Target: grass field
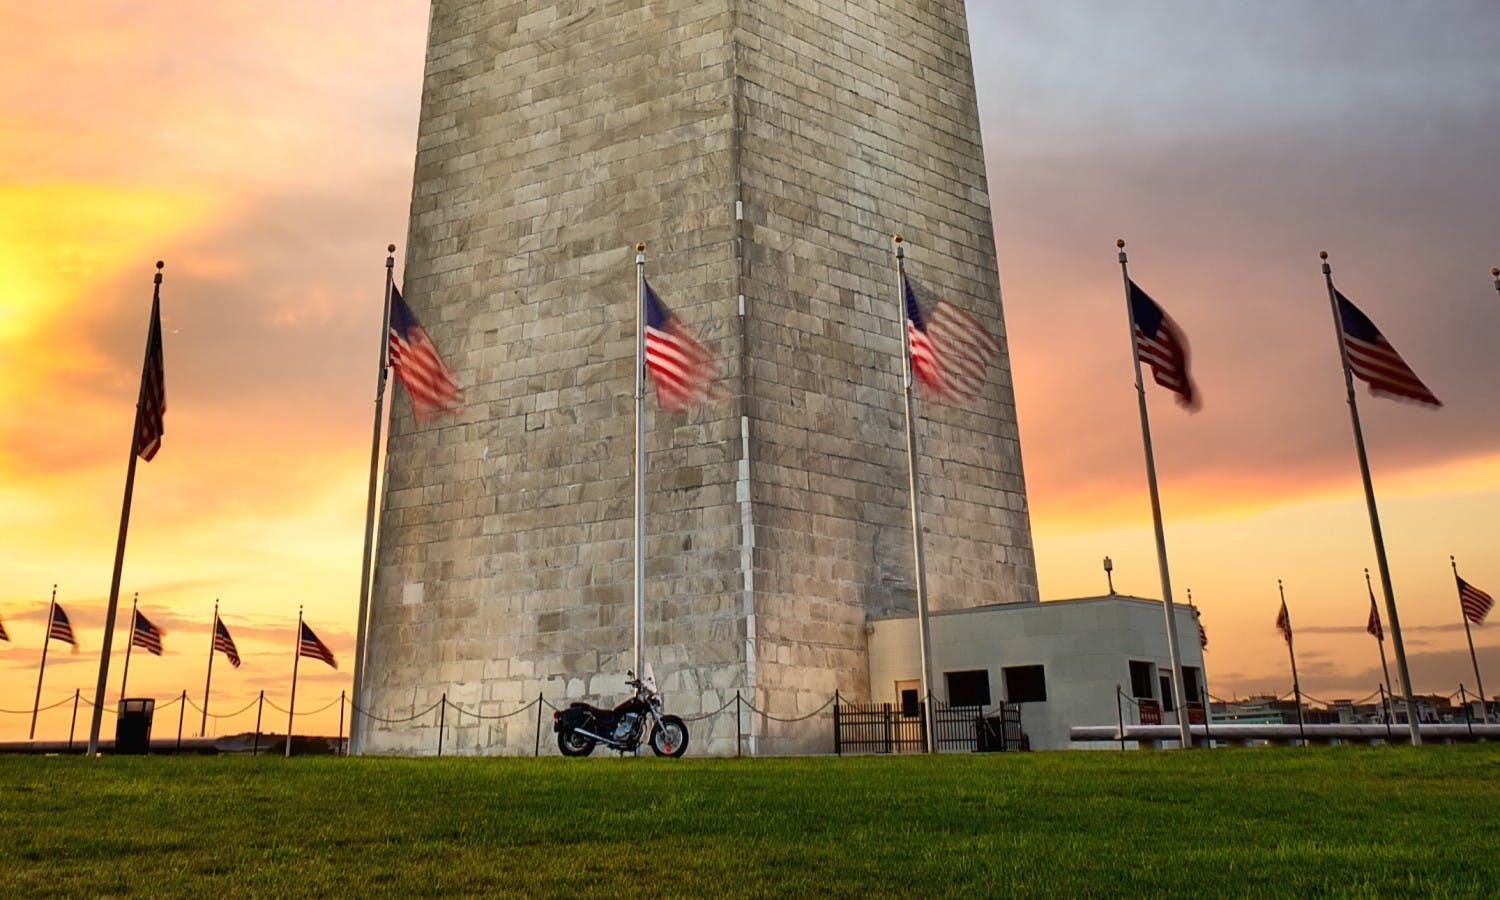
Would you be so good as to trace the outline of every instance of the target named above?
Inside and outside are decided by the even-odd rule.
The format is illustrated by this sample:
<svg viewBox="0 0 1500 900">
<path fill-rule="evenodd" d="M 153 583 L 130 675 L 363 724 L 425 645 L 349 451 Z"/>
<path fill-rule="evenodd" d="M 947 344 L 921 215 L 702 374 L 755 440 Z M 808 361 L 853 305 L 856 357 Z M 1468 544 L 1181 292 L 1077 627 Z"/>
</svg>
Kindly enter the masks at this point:
<svg viewBox="0 0 1500 900">
<path fill-rule="evenodd" d="M 1112 753 L 1102 752 L 789 759 L 348 759 L 309 757 L 0 758 L 0 895 L 308 895 L 475 894 L 630 896 L 1111 895 L 1314 894 L 1495 896 L 1500 890 L 1500 746 Z"/>
</svg>

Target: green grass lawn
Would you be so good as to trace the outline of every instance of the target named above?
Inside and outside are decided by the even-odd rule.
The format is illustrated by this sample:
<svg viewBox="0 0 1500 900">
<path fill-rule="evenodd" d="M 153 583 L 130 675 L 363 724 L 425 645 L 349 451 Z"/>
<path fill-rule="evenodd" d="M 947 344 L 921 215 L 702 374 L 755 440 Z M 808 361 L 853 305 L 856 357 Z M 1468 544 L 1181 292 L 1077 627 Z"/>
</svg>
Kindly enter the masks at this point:
<svg viewBox="0 0 1500 900">
<path fill-rule="evenodd" d="M 713 896 L 1308 894 L 1496 895 L 1499 891 L 1500 746 L 1341 748 L 772 759 L 384 759 L 201 757 L 85 758 L 0 757 L 0 889 L 4 896 L 156 894 L 241 895 L 539 894 Z"/>
</svg>

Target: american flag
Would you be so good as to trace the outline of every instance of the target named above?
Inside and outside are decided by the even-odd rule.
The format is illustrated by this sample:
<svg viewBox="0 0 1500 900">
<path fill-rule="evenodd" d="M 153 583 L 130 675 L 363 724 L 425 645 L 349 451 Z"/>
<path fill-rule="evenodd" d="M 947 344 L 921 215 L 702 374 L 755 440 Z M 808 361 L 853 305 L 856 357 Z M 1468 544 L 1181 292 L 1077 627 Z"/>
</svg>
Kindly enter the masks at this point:
<svg viewBox="0 0 1500 900">
<path fill-rule="evenodd" d="M 442 359 L 424 327 L 419 322 L 396 288 L 392 286 L 389 335 L 389 356 L 392 370 L 408 391 L 414 416 L 419 421 L 427 421 L 438 412 L 456 413 L 461 411 L 461 398 L 456 380 Z"/>
<path fill-rule="evenodd" d="M 1460 577 L 1457 580 L 1460 601 L 1463 613 L 1468 621 L 1477 624 L 1482 624 L 1494 605 L 1493 599 L 1486 593 L 1468 583 Z"/>
<path fill-rule="evenodd" d="M 1370 611 L 1367 626 L 1367 631 L 1379 641 L 1383 641 L 1384 637 L 1383 628 L 1375 598 L 1371 589 L 1370 594 Z"/>
<path fill-rule="evenodd" d="M 49 625 L 49 639 L 56 639 L 72 645 L 74 653 L 78 652 L 78 646 L 69 619 L 61 606 L 54 603 L 52 607 L 51 618 Z"/>
<path fill-rule="evenodd" d="M 1292 631 L 1288 608 L 1283 599 L 1276 622 L 1276 627 L 1283 635 L 1285 640 L 1290 644 L 1292 640 Z"/>
<path fill-rule="evenodd" d="M 678 412 L 714 397 L 713 384 L 718 375 L 718 368 L 711 354 L 666 306 L 647 282 L 645 288 L 645 364 L 655 386 L 660 408 L 668 412 Z"/>
<path fill-rule="evenodd" d="M 298 653 L 299 656 L 321 660 L 336 669 L 337 665 L 332 653 L 306 624 L 302 622 Z"/>
<path fill-rule="evenodd" d="M 131 640 L 132 645 L 140 647 L 153 655 L 162 656 L 162 638 L 165 632 L 158 628 L 136 609 L 134 617 Z"/>
<path fill-rule="evenodd" d="M 1128 281 L 1129 302 L 1137 351 L 1141 360 L 1150 366 L 1155 382 L 1177 394 L 1178 403 L 1191 410 L 1199 406 L 1199 397 L 1188 370 L 1188 348 L 1186 339 L 1181 330 L 1156 302 L 1133 282 Z"/>
<path fill-rule="evenodd" d="M 153 459 L 160 447 L 164 433 L 164 416 L 166 409 L 164 378 L 164 364 L 159 307 L 153 303 L 152 317 L 148 334 L 147 352 L 142 375 L 141 405 L 134 447 L 136 455 L 146 462 Z"/>
<path fill-rule="evenodd" d="M 988 365 L 1000 352 L 1002 344 L 974 318 L 946 301 L 931 304 L 931 316 L 926 315 L 919 299 L 919 287 L 903 274 L 903 292 L 912 370 L 919 384 L 940 399 L 972 398 L 980 394 Z"/>
<path fill-rule="evenodd" d="M 1198 627 L 1200 646 L 1201 649 L 1206 649 L 1208 646 L 1208 637 L 1206 631 L 1200 620 Z"/>
<path fill-rule="evenodd" d="M 222 651 L 234 667 L 238 668 L 241 662 L 234 643 L 225 625 L 216 615 L 212 651 Z"/>
<path fill-rule="evenodd" d="M 1371 321 L 1345 297 L 1335 289 L 1346 356 L 1353 374 L 1366 382 L 1372 395 L 1407 399 L 1436 407 L 1443 405 L 1415 374 Z"/>
</svg>

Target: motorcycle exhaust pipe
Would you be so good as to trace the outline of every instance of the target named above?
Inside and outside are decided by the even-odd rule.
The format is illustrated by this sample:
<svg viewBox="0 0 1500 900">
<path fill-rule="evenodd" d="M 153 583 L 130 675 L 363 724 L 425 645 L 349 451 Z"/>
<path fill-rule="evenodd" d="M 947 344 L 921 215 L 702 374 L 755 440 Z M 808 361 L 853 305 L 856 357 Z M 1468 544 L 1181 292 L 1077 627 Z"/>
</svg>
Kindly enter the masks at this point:
<svg viewBox="0 0 1500 900">
<path fill-rule="evenodd" d="M 601 736 L 588 731 L 580 727 L 573 729 L 575 733 L 594 740 L 608 745 L 613 747 L 618 745 L 613 739 Z"/>
</svg>

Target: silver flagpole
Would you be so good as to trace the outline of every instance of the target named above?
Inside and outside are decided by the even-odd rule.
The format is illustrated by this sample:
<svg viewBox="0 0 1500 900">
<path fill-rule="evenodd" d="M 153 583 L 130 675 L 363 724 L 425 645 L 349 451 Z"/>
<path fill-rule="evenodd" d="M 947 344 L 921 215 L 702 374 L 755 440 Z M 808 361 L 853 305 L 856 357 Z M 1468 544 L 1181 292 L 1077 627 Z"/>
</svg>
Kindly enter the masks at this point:
<svg viewBox="0 0 1500 900">
<path fill-rule="evenodd" d="M 1379 647 L 1386 693 L 1388 697 L 1392 694 L 1390 677 L 1384 643 L 1383 628 L 1381 633 L 1376 635 Z M 1364 572 L 1367 585 L 1367 590 L 1373 602 L 1373 589 L 1371 585 L 1369 570 L 1365 568 Z M 1391 721 L 1394 721 L 1394 712 L 1389 700 L 1387 700 L 1386 713 Z"/>
<path fill-rule="evenodd" d="M 1467 641 L 1476 678 L 1476 683 L 1481 703 L 1481 715 L 1483 724 L 1489 724 L 1487 705 L 1471 631 L 1469 618 L 1462 606 L 1462 595 L 1460 590 L 1460 611 L 1463 619 Z M 1450 562 L 1454 570 L 1456 588 L 1458 588 L 1459 577 L 1454 557 L 1450 556 Z"/>
<path fill-rule="evenodd" d="M 122 675 L 122 680 L 120 696 L 120 700 L 123 704 L 126 694 L 129 665 L 133 646 L 138 602 L 138 592 L 136 592 L 132 601 L 132 611 L 130 619 L 130 636 L 127 642 L 127 650 Z"/>
<path fill-rule="evenodd" d="M 152 334 L 159 326 L 159 296 L 164 264 L 160 259 L 156 264 L 151 317 L 138 394 L 138 401 L 132 430 L 130 452 L 108 604 L 94 701 L 91 715 L 90 736 L 87 749 L 88 756 L 95 757 L 99 752 L 99 740 L 113 635 L 116 621 L 120 583 L 129 524 L 138 451 L 138 443 L 146 393 L 146 366 L 149 362 L 152 350 Z"/>
<path fill-rule="evenodd" d="M 218 617 L 219 601 L 216 597 L 215 602 L 213 622 L 210 637 L 210 649 L 205 684 L 205 690 L 202 714 L 202 723 L 200 727 L 200 737 L 206 737 L 206 724 L 208 716 L 209 701 L 214 652 L 219 622 Z"/>
<path fill-rule="evenodd" d="M 638 243 L 636 247 L 637 287 L 636 358 L 634 392 L 635 431 L 634 492 L 634 607 L 633 671 L 636 678 L 644 678 L 644 556 L 645 522 L 644 471 L 645 460 L 643 412 L 645 384 L 645 252 L 645 243 Z"/>
<path fill-rule="evenodd" d="M 356 645 L 352 681 L 353 709 L 350 720 L 349 748 L 354 755 L 362 752 L 363 731 L 359 713 L 370 705 L 363 692 L 365 653 L 368 626 L 370 585 L 374 563 L 373 556 L 374 528 L 377 509 L 379 454 L 384 418 L 384 402 L 389 364 L 388 342 L 393 279 L 395 244 L 389 244 L 387 258 L 373 430 L 369 469 L 366 515 L 356 630 Z"/>
<path fill-rule="evenodd" d="M 1301 700 L 1300 683 L 1296 666 L 1293 642 L 1293 629 L 1288 611 L 1286 620 L 1287 628 L 1285 636 L 1288 647 L 1293 680 L 1294 698 L 1299 735 L 1306 745 L 1305 730 Z M 1284 590 L 1281 579 L 1278 579 L 1278 589 L 1281 599 L 1282 609 L 1286 609 Z"/>
<path fill-rule="evenodd" d="M 302 607 L 299 605 L 299 618 L 294 647 L 294 667 L 288 713 L 288 727 L 284 753 L 284 758 L 289 758 L 291 753 L 297 680 L 301 653 L 302 639 Z"/>
<path fill-rule="evenodd" d="M 913 400 L 913 379 L 904 267 L 904 240 L 900 234 L 894 236 L 898 280 L 897 289 L 903 352 L 903 380 L 906 438 L 908 457 L 908 483 L 913 544 L 921 671 L 921 703 L 927 750 L 935 753 L 936 747 L 931 640 L 925 574 L 925 560 L 920 522 L 920 507 L 917 480 L 918 461 L 914 425 Z"/>
<path fill-rule="evenodd" d="M 1153 521 L 1163 598 L 1169 659 L 1173 688 L 1178 701 L 1177 713 L 1181 747 L 1192 748 L 1190 729 L 1185 712 L 1181 661 L 1158 487 L 1139 349 L 1135 335 L 1136 329 L 1133 308 L 1130 303 L 1130 285 L 1124 239 L 1119 239 L 1116 244 L 1119 250 L 1118 259 L 1122 269 L 1134 368 Z"/>
<path fill-rule="evenodd" d="M 1381 580 L 1394 651 L 1408 715 L 1409 740 L 1414 747 L 1421 744 L 1420 728 L 1417 721 L 1415 697 L 1410 677 L 1399 620 L 1359 416 L 1347 349 L 1327 252 L 1320 251 L 1320 257 L 1336 331 L 1336 335 L 1346 388 L 1347 400 L 1377 559 L 1377 570 Z"/>
<path fill-rule="evenodd" d="M 44 637 L 44 646 L 40 664 L 36 694 L 28 739 L 34 740 L 36 722 L 39 710 L 39 702 L 48 650 L 51 639 L 51 630 L 55 616 L 57 584 L 54 584 L 52 592 L 47 623 L 47 631 Z"/>
</svg>

